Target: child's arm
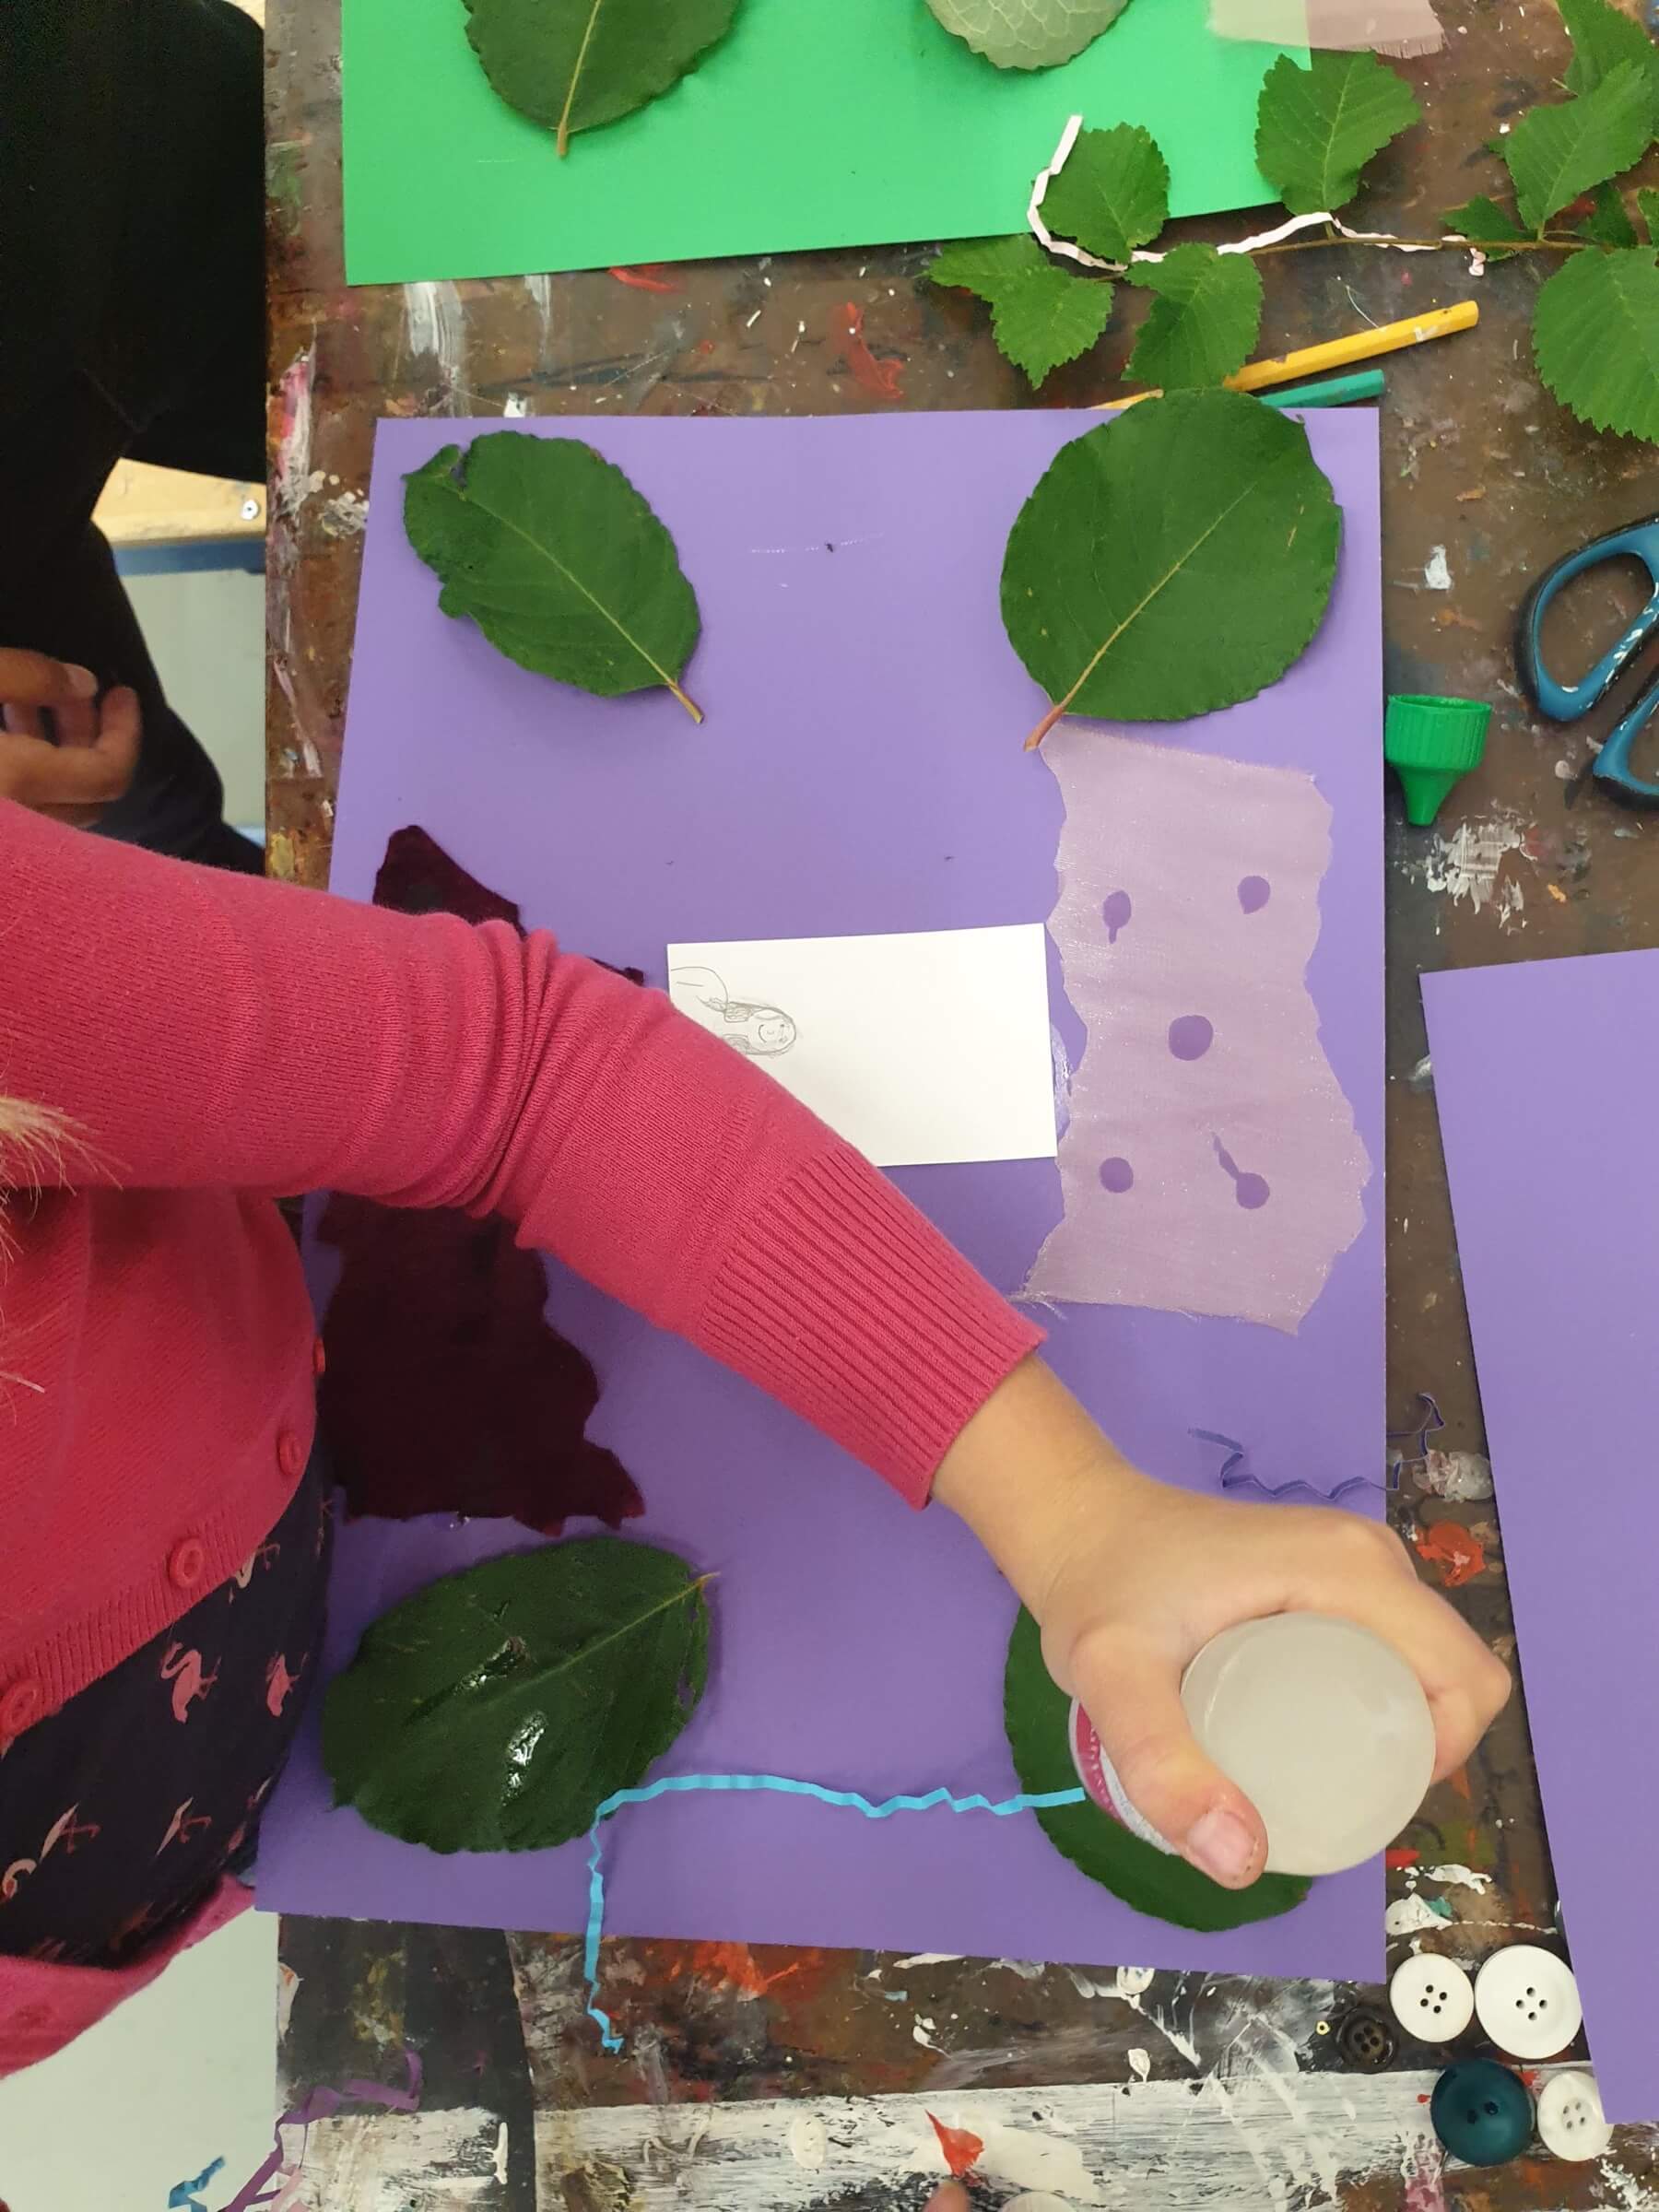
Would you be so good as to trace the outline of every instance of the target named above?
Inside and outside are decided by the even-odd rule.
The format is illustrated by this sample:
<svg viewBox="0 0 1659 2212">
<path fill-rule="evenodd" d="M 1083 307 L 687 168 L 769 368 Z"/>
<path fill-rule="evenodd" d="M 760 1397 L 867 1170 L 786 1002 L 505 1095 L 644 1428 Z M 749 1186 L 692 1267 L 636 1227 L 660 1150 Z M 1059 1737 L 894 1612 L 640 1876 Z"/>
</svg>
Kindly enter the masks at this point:
<svg viewBox="0 0 1659 2212">
<path fill-rule="evenodd" d="M 1024 1362 L 969 1423 L 938 1468 L 933 1493 L 970 1523 L 1041 1626 L 1044 1657 L 1057 1683 L 1082 1701 L 1135 1807 L 1207 1874 L 1233 1888 L 1256 1878 L 1265 1855 L 1265 1836 L 1254 1807 L 1197 1748 L 1178 1698 L 1184 1667 L 1209 1639 L 1231 1625 L 1292 1609 L 1340 1615 L 1368 1627 L 1409 1660 L 1429 1696 L 1437 1731 L 1436 1779 L 1460 1765 L 1510 1695 L 1508 1672 L 1444 1600 L 1420 1583 L 1402 1544 L 1382 1524 L 1336 1510 L 1251 1504 L 1183 1491 L 1152 1481 L 1125 1462 L 1056 1379 L 1035 1359 Z"/>
<path fill-rule="evenodd" d="M 418 918 L 176 863 L 59 827 L 0 802 L 0 1090 L 55 1110 L 79 1127 L 61 1179 L 148 1190 L 221 1187 L 271 1194 L 330 1187 L 395 1204 L 500 1211 L 527 1245 L 550 1252 L 606 1290 L 733 1367 L 817 1425 L 920 1505 L 942 1453 L 977 1407 L 1041 1338 L 880 1175 L 761 1071 L 652 993 L 534 935 L 439 915 Z"/>
</svg>

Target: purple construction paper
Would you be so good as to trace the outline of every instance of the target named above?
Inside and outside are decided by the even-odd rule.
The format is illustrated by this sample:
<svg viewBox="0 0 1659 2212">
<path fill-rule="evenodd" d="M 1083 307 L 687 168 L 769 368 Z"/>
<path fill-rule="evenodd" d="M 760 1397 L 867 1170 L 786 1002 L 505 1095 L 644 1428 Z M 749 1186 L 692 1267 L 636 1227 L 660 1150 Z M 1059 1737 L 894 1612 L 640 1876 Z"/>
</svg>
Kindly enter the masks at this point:
<svg viewBox="0 0 1659 2212">
<path fill-rule="evenodd" d="M 1653 1171 L 1659 1050 L 1659 950 L 1433 974 L 1423 979 L 1436 1092 L 1551 1858 L 1603 2102 L 1614 2122 L 1659 2120 L 1659 2041 L 1653 2026 L 1653 1942 L 1646 1936 L 1642 1855 L 1659 1827 L 1659 1766 L 1650 1734 L 1659 1687 L 1653 1624 L 1659 1517 L 1653 1441 L 1659 1419 L 1659 1185 Z"/>
<path fill-rule="evenodd" d="M 647 419 L 525 423 L 524 435 L 581 435 L 626 469 L 673 533 L 701 604 L 704 631 L 685 681 L 708 715 L 700 728 L 663 691 L 603 702 L 522 670 L 436 607 L 438 586 L 404 538 L 400 478 L 441 447 L 497 422 L 385 421 L 377 439 L 335 857 L 335 889 L 367 897 L 389 833 L 412 821 L 566 944 L 662 981 L 668 942 L 1030 923 L 1053 908 L 1061 794 L 1045 763 L 1020 749 L 1041 702 L 1006 639 L 997 608 L 1001 553 L 1012 518 L 1061 443 L 1100 422 L 1086 413 L 1032 412 L 753 421 Z M 867 1474 L 755 1391 L 554 1266 L 548 1312 L 595 1362 L 605 1391 L 591 1433 L 620 1453 L 648 1500 L 640 1531 L 717 1571 L 713 1682 L 665 1770 L 782 1772 L 879 1796 L 937 1785 L 1003 1798 L 1018 1788 L 1002 1726 L 1001 1676 L 1014 1599 L 970 1536 L 944 1512 L 913 1514 Z M 929 1813 L 880 1823 L 783 1797 L 679 1796 L 619 1815 L 606 1833 L 611 1932 L 1372 1979 L 1382 1970 L 1382 1886 L 1375 1865 L 1321 1882 L 1292 1915 L 1218 1936 L 1185 1933 L 1133 1913 L 1053 1852 L 1034 1819 Z M 1053 1315 L 1052 1361 L 1131 1454 L 1171 1481 L 1213 1487 L 1218 1453 L 1193 1429 L 1241 1439 L 1262 1478 L 1333 1484 L 1378 1470 L 1384 1426 L 1381 1174 L 1367 1190 L 1367 1223 L 1298 1332 L 1128 1308 L 1071 1307 Z M 1310 652 L 1271 693 L 1222 714 L 1151 732 L 1162 743 L 1312 771 L 1332 809 L 1332 854 L 1310 974 L 1327 1053 L 1373 1163 L 1382 1160 L 1381 652 L 1377 421 L 1353 411 L 1313 416 L 1308 429 L 1347 516 L 1341 570 L 1328 618 Z M 312 1715 L 265 1826 L 259 1901 L 276 1910 L 556 1930 L 583 1925 L 587 1888 L 580 1845 L 541 1854 L 439 1857 L 377 1833 L 330 1803 Z M 1060 1210 L 1053 1161 L 904 1170 L 894 1179 L 1000 1287 L 1017 1288 Z M 516 1524 L 423 1522 L 342 1529 L 325 1671 L 346 1665 L 367 1622 L 427 1579 L 529 1538 Z M 1055 987 L 1054 1019 L 1075 1061 L 1083 1037 Z"/>
</svg>

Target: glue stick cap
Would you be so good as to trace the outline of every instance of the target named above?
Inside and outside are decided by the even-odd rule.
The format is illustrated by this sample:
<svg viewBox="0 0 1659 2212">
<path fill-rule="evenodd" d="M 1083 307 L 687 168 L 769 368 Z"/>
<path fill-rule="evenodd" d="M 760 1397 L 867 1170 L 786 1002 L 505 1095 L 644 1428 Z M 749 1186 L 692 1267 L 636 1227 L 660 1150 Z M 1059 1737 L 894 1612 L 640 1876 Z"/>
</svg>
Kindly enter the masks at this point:
<svg viewBox="0 0 1659 2212">
<path fill-rule="evenodd" d="M 1455 782 L 1481 760 L 1491 709 L 1485 702 L 1453 698 L 1395 694 L 1387 700 L 1384 739 L 1384 758 L 1396 771 L 1404 791 L 1408 822 L 1419 826 L 1430 824 Z"/>
</svg>

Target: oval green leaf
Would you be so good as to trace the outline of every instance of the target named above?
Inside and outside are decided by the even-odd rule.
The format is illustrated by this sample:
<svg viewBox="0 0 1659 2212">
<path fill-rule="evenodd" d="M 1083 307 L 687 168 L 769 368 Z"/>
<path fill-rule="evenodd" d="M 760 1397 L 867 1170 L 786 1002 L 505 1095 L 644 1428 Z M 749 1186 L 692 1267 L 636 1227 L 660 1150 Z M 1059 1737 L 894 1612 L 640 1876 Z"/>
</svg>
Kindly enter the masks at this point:
<svg viewBox="0 0 1659 2212">
<path fill-rule="evenodd" d="M 1127 282 L 1157 295 L 1131 357 L 1126 373 L 1156 388 L 1171 391 L 1219 385 L 1241 367 L 1256 345 L 1262 317 L 1263 282 L 1254 263 L 1244 254 L 1223 254 L 1212 246 L 1193 241 L 1170 250 L 1159 262 L 1134 265 L 1127 273 Z"/>
<path fill-rule="evenodd" d="M 1159 233 L 1168 219 L 1170 177 L 1167 164 L 1152 135 L 1140 125 L 1122 124 L 1111 128 L 1081 132 L 1044 195 L 1041 213 L 1051 236 L 1072 241 L 1100 259 L 1126 264 L 1133 253 Z"/>
<path fill-rule="evenodd" d="M 1008 637 L 1030 673 L 1054 703 L 1027 742 L 1034 747 L 1065 713 L 1139 721 L 1176 721 L 1250 699 L 1277 679 L 1312 641 L 1329 603 L 1340 537 L 1340 512 L 1300 424 L 1247 394 L 1218 391 L 1178 394 L 1143 403 L 1062 448 L 1017 517 L 1005 551 L 1000 603 Z"/>
<path fill-rule="evenodd" d="M 1357 194 L 1363 167 L 1392 140 L 1420 119 L 1421 110 L 1408 83 L 1371 53 L 1315 51 L 1305 69 L 1285 55 L 1266 72 L 1259 101 L 1256 154 L 1261 170 L 1293 213 L 1330 212 L 1345 206 Z"/>
<path fill-rule="evenodd" d="M 633 1786 L 673 1744 L 700 1701 L 706 1682 L 708 1616 L 702 1583 L 673 1552 L 600 1536 L 500 1558 L 434 1583 L 379 1618 L 365 1632 L 352 1665 L 329 1686 L 323 1715 L 322 1751 L 338 1805 L 352 1805 L 374 1828 L 440 1852 L 534 1850 L 559 1844 L 589 1830 L 599 1806 L 616 1791 Z"/>
<path fill-rule="evenodd" d="M 1163 1853 L 1089 1803 L 1041 1810 L 1035 1815 L 1051 1842 L 1084 1874 L 1108 1888 L 1136 1911 L 1188 1929 L 1215 1932 L 1283 1914 L 1300 1902 L 1312 1886 L 1306 1878 L 1266 1874 L 1243 1891 L 1223 1888 L 1180 1857 Z M 1077 1779 L 1068 1747 L 1069 1699 L 1055 1686 L 1042 1660 L 1039 1626 L 1022 1607 L 1011 1636 L 1005 1677 L 1005 1724 L 1022 1792 L 1045 1794 L 1077 1787 Z"/>
<path fill-rule="evenodd" d="M 1534 309 L 1534 351 L 1540 380 L 1576 417 L 1600 429 L 1659 442 L 1659 265 L 1652 246 L 1608 253 L 1590 248 L 1577 253 L 1541 287 Z"/>
<path fill-rule="evenodd" d="M 622 471 L 581 440 L 508 431 L 481 434 L 465 452 L 449 445 L 405 478 L 405 523 L 411 545 L 441 581 L 441 611 L 476 620 L 491 643 L 522 666 L 605 697 L 665 686 L 698 722 L 702 716 L 677 681 L 700 633 L 698 606 L 668 532 Z"/>
<path fill-rule="evenodd" d="M 467 0 L 469 40 L 493 88 L 510 105 L 555 134 L 561 158 L 574 133 L 607 124 L 644 106 L 677 84 L 730 29 L 739 0 Z"/>
<path fill-rule="evenodd" d="M 1063 64 L 1076 57 L 1116 19 L 1128 0 L 928 0 L 930 10 L 944 28 L 1000 68 L 1039 69 Z"/>
</svg>

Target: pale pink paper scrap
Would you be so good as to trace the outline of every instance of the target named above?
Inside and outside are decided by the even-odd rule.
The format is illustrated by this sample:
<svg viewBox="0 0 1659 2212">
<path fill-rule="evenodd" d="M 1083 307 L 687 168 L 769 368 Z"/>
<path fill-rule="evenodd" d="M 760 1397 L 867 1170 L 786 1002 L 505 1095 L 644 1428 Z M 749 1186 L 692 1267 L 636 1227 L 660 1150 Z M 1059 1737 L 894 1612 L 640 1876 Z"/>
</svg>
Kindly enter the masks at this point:
<svg viewBox="0 0 1659 2212">
<path fill-rule="evenodd" d="M 1035 1301 L 1120 1304 L 1257 1321 L 1293 1334 L 1318 1297 L 1333 1263 L 1359 1234 L 1371 1164 L 1319 1039 L 1319 1016 L 1304 975 L 1319 933 L 1318 890 L 1329 856 L 1330 809 L 1307 773 L 1195 753 L 1067 723 L 1043 747 L 1067 808 L 1057 855 L 1060 894 L 1048 926 L 1062 956 L 1065 994 L 1088 1034 L 1058 1153 L 1065 1213 L 1038 1256 L 1022 1296 Z"/>
<path fill-rule="evenodd" d="M 1440 52 L 1447 39 L 1430 0 L 1211 0 L 1210 26 L 1220 37 L 1347 52 L 1367 49 L 1401 59 Z"/>
</svg>

